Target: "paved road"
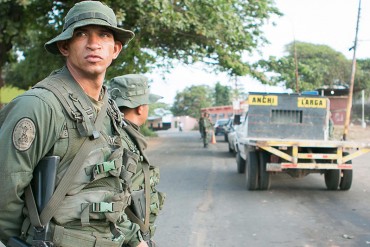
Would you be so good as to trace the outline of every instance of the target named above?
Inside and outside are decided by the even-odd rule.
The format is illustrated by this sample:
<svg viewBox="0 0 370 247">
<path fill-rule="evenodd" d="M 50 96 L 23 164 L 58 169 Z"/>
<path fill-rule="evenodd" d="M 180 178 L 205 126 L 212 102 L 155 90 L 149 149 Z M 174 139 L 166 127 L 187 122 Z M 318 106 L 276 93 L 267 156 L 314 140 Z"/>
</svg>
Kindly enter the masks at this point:
<svg viewBox="0 0 370 247">
<path fill-rule="evenodd" d="M 215 247 L 250 246 L 254 247 L 279 246 L 289 247 L 294 246 L 314 247 L 329 246 L 370 246 L 370 155 L 364 155 L 354 160 L 354 178 L 351 190 L 347 191 L 327 191 L 325 186 L 324 177 L 318 174 L 312 174 L 304 178 L 294 179 L 285 174 L 273 175 L 271 189 L 267 191 L 246 191 L 244 183 L 244 175 L 237 173 L 235 159 L 228 151 L 227 145 L 222 136 L 217 136 L 217 144 L 210 145 L 209 149 L 204 149 L 200 140 L 199 132 L 175 132 L 168 131 L 159 133 L 160 137 L 150 140 L 149 154 L 152 162 L 161 168 L 161 180 L 159 188 L 168 194 L 165 205 L 158 220 L 158 228 L 155 239 L 159 247 L 199 247 L 210 246 Z"/>
</svg>

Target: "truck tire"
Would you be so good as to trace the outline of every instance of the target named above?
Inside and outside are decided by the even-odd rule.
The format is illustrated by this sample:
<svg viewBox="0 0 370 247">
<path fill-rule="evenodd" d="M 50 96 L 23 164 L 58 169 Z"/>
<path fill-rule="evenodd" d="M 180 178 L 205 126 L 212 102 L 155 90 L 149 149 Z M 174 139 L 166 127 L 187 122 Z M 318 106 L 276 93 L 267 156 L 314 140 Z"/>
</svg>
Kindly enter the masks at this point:
<svg viewBox="0 0 370 247">
<path fill-rule="evenodd" d="M 242 174 L 243 173 L 245 172 L 246 165 L 246 161 L 242 158 L 239 152 L 237 152 L 236 157 L 237 169 L 238 173 Z"/>
<path fill-rule="evenodd" d="M 266 171 L 267 165 L 267 163 L 270 159 L 270 155 L 268 152 L 262 151 L 260 152 L 259 153 L 259 186 L 260 190 L 267 190 L 270 188 L 271 182 L 270 173 Z"/>
<path fill-rule="evenodd" d="M 349 190 L 351 187 L 353 175 L 353 170 L 342 170 L 341 173 L 340 185 L 339 186 L 340 190 Z M 352 164 L 352 161 L 350 160 L 351 161 L 347 161 L 346 164 Z M 346 152 L 344 152 L 343 155 L 348 155 L 348 153 Z"/>
<path fill-rule="evenodd" d="M 337 190 L 339 186 L 340 182 L 340 177 L 341 171 L 339 170 L 327 170 L 325 173 L 325 183 L 328 190 Z"/>
<path fill-rule="evenodd" d="M 349 190 L 351 187 L 353 174 L 353 170 L 342 170 L 342 176 L 340 181 L 340 185 L 339 186 L 340 190 Z"/>
<path fill-rule="evenodd" d="M 254 190 L 258 189 L 258 170 L 259 165 L 257 153 L 253 151 L 249 151 L 251 152 L 248 152 L 248 156 L 246 164 L 246 188 L 249 190 Z"/>
</svg>

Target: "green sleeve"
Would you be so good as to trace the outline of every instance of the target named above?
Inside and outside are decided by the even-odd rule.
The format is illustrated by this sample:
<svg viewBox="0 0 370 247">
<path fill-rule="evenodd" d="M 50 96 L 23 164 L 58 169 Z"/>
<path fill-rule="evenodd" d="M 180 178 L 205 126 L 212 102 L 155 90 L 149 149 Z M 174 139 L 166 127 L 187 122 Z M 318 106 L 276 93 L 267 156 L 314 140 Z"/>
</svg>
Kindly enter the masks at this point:
<svg viewBox="0 0 370 247">
<path fill-rule="evenodd" d="M 5 119 L 0 128 L 0 199 L 0 240 L 6 243 L 9 237 L 14 236 L 19 236 L 21 232 L 21 225 L 24 219 L 22 212 L 24 205 L 24 190 L 31 180 L 33 171 L 39 160 L 51 149 L 55 142 L 59 137 L 64 122 L 63 113 L 59 104 L 51 92 L 39 89 L 31 90 L 20 96 L 7 105 L 0 113 L 0 119 Z"/>
</svg>

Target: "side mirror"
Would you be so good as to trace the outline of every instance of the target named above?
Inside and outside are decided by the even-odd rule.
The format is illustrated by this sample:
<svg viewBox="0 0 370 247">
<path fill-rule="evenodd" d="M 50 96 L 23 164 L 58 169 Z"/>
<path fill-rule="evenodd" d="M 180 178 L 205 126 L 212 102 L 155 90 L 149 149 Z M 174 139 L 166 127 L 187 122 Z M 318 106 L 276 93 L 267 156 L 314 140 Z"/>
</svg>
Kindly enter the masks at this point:
<svg viewBox="0 0 370 247">
<path fill-rule="evenodd" d="M 241 115 L 235 115 L 234 118 L 233 124 L 236 125 L 240 125 L 241 121 L 240 118 L 241 120 Z"/>
</svg>

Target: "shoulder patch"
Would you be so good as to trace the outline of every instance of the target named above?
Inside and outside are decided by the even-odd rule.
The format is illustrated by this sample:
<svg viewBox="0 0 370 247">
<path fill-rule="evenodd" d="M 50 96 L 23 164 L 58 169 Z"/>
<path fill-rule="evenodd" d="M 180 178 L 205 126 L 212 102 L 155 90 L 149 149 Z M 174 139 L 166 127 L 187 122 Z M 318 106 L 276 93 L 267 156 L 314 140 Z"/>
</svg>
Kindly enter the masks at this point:
<svg viewBox="0 0 370 247">
<path fill-rule="evenodd" d="M 33 142 L 35 138 L 36 128 L 34 122 L 29 118 L 23 118 L 18 121 L 13 130 L 13 136 L 12 134 L 13 144 L 17 150 L 22 151 L 28 150 Z"/>
</svg>

